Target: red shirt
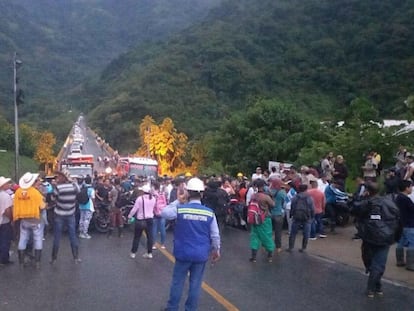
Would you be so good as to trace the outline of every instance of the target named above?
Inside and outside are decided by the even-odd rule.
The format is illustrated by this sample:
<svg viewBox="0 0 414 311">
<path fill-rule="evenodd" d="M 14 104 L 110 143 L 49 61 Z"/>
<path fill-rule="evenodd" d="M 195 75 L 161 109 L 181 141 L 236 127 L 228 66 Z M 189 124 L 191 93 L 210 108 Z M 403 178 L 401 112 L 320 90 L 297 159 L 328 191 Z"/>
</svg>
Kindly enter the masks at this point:
<svg viewBox="0 0 414 311">
<path fill-rule="evenodd" d="M 325 196 L 323 192 L 316 188 L 312 188 L 312 189 L 307 190 L 307 192 L 311 197 L 313 200 L 315 208 L 315 214 L 320 214 L 324 212 L 325 208 Z"/>
</svg>

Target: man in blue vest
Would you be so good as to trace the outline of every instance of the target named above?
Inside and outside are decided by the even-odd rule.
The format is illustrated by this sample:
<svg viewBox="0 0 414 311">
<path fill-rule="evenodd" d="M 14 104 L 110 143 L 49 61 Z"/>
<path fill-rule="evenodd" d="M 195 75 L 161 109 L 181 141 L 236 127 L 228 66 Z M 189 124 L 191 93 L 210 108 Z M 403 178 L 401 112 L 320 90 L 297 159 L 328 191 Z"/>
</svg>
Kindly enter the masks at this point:
<svg viewBox="0 0 414 311">
<path fill-rule="evenodd" d="M 214 212 L 209 208 L 201 204 L 201 199 L 205 188 L 203 181 L 197 178 L 191 178 L 187 184 L 187 189 L 189 197 L 189 202 L 182 205 L 169 205 L 163 209 L 161 214 L 163 218 L 172 219 L 176 218 L 176 224 L 174 232 L 174 255 L 176 260 L 174 268 L 170 292 L 170 296 L 165 310 L 172 311 L 179 310 L 179 304 L 182 294 L 185 280 L 189 272 L 190 279 L 188 297 L 185 303 L 185 311 L 192 311 L 197 310 L 198 303 L 205 266 L 211 253 L 211 259 L 213 263 L 220 258 L 220 236 L 216 218 Z"/>
</svg>

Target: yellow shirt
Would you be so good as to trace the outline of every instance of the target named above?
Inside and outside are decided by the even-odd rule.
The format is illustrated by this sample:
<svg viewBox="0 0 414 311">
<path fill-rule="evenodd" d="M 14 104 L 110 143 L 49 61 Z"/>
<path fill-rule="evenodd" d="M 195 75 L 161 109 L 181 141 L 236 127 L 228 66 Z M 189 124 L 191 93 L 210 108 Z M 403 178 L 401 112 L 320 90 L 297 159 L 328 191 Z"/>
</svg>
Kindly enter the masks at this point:
<svg viewBox="0 0 414 311">
<path fill-rule="evenodd" d="M 44 199 L 41 193 L 34 187 L 27 188 L 29 189 L 24 189 L 18 188 L 15 193 L 14 198 L 13 217 L 14 221 L 22 218 L 35 218 L 40 219 L 40 209 L 45 209 L 45 204 Z"/>
</svg>

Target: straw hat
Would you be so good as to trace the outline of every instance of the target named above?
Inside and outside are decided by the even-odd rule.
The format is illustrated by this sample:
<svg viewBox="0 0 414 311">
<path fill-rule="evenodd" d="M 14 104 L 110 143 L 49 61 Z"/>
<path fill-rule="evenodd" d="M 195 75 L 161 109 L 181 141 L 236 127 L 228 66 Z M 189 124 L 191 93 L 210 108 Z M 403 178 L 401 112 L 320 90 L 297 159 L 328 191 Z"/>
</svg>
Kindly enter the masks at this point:
<svg viewBox="0 0 414 311">
<path fill-rule="evenodd" d="M 31 187 L 39 176 L 39 174 L 35 173 L 33 174 L 29 172 L 27 172 L 20 178 L 19 182 L 19 186 L 23 189 L 27 189 Z"/>
<path fill-rule="evenodd" d="M 5 184 L 9 182 L 11 180 L 10 178 L 6 178 L 2 176 L 0 178 L 0 187 L 1 187 Z"/>
</svg>

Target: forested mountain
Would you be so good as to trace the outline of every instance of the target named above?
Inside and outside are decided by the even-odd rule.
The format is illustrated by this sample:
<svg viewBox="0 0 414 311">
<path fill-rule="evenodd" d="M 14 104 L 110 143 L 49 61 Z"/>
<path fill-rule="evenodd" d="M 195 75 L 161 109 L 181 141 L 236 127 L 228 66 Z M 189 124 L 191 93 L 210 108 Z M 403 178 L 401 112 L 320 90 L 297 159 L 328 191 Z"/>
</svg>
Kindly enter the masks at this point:
<svg viewBox="0 0 414 311">
<path fill-rule="evenodd" d="M 102 73 L 100 77 L 84 86 L 83 101 L 79 102 L 84 109 L 92 109 L 89 116 L 94 126 L 100 128 L 108 139 L 122 149 L 133 149 L 136 144 L 136 126 L 147 113 L 157 120 L 166 116 L 171 116 L 178 128 L 193 137 L 214 128 L 234 111 L 245 110 L 254 99 L 259 97 L 278 98 L 292 102 L 309 114 L 321 119 L 340 113 L 356 96 L 366 96 L 375 104 L 384 118 L 403 114 L 403 101 L 412 91 L 414 69 L 414 0 L 339 0 L 335 1 L 325 0 L 227 0 L 219 7 L 211 11 L 206 20 L 183 31 L 166 42 L 142 45 L 114 60 Z"/>
<path fill-rule="evenodd" d="M 9 116 L 11 115 L 13 99 L 11 92 L 13 84 L 12 58 L 15 51 L 19 52 L 19 57 L 23 62 L 23 66 L 19 69 L 20 85 L 25 90 L 26 104 L 21 107 L 22 118 L 30 117 L 34 122 L 52 118 L 69 110 L 71 106 L 68 97 L 85 78 L 100 71 L 113 59 L 129 49 L 144 42 L 162 40 L 196 22 L 200 22 L 210 9 L 222 0 L 45 0 L 0 0 L 0 109 Z"/>
</svg>

